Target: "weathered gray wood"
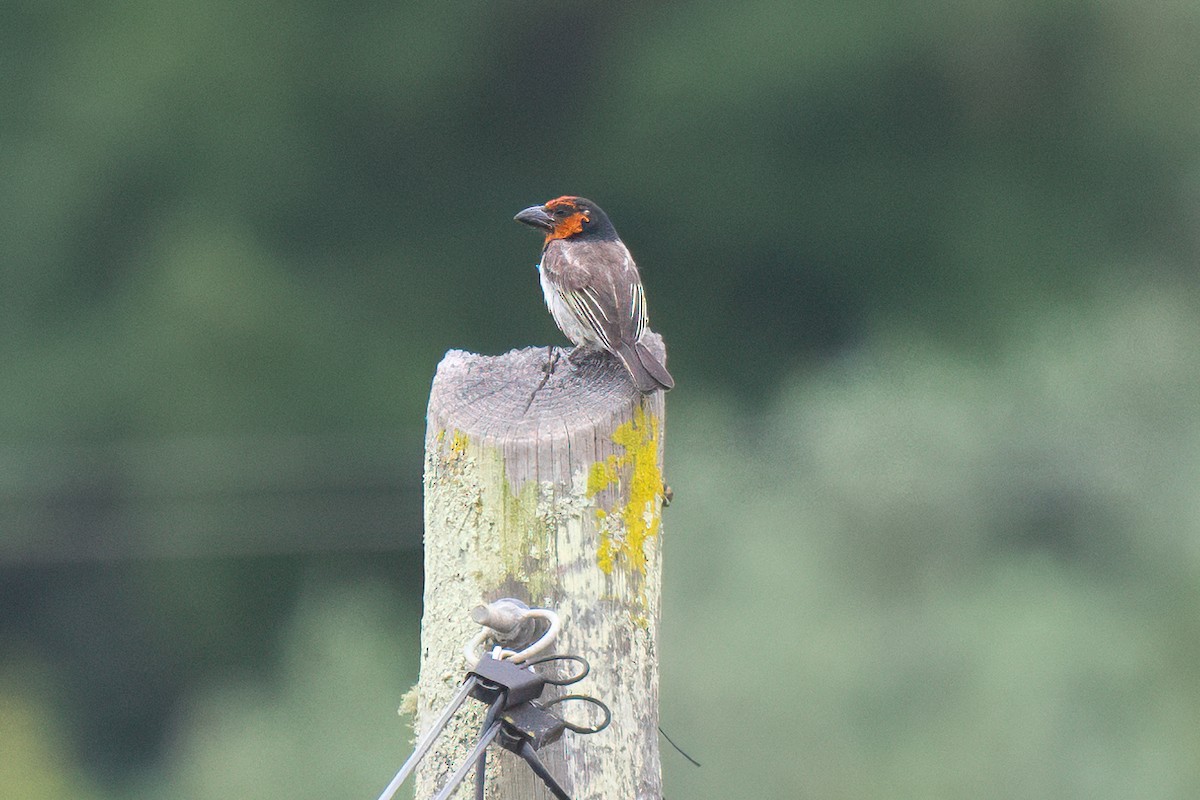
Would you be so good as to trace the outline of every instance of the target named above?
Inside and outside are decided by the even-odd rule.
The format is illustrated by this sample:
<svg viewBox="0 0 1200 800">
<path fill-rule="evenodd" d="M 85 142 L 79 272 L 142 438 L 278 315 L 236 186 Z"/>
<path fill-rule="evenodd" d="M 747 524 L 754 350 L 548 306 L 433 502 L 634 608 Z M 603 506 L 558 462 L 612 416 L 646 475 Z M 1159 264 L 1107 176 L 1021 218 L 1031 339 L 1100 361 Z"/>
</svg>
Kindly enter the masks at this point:
<svg viewBox="0 0 1200 800">
<path fill-rule="evenodd" d="M 662 468 L 665 417 L 663 392 L 641 396 L 617 361 L 603 354 L 588 355 L 571 365 L 564 356 L 530 404 L 530 395 L 543 378 L 548 348 L 530 348 L 491 358 L 451 350 L 439 366 L 429 401 L 425 472 L 425 583 L 421 670 L 418 688 L 418 731 L 429 725 L 464 675 L 463 644 L 480 629 L 468 617 L 478 603 L 511 596 L 559 612 L 565 623 L 556 651 L 581 655 L 592 663 L 592 675 L 571 689 L 598 697 L 613 709 L 612 726 L 590 737 L 569 733 L 539 755 L 575 800 L 660 800 L 657 635 L 660 608 Z M 466 723 L 452 727 L 418 769 L 416 798 L 430 797 L 457 765 L 478 733 L 483 704 L 472 702 Z M 551 797 L 527 766 L 513 754 L 495 748 L 487 763 L 490 800 L 537 800 Z M 649 333 L 651 348 L 663 356 L 662 339 Z M 464 786 L 455 797 L 471 797 L 471 786 Z"/>
</svg>

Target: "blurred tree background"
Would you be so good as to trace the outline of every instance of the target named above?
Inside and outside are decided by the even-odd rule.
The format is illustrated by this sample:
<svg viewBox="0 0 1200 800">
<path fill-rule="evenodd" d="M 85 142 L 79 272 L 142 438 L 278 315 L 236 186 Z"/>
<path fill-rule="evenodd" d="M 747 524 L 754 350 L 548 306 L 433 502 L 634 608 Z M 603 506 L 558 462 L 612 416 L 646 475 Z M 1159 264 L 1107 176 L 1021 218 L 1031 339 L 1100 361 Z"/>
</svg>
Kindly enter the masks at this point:
<svg viewBox="0 0 1200 800">
<path fill-rule="evenodd" d="M 559 341 L 535 280 L 538 239 L 509 220 L 520 207 L 566 192 L 603 204 L 642 265 L 655 328 L 666 334 L 679 387 L 670 397 L 663 668 L 663 725 L 704 767 L 663 751 L 669 797 L 1195 798 L 1200 790 L 1200 134 L 1200 5 L 1114 0 L 529 4 L 128 0 L 102 4 L 11 1 L 0 12 L 0 623 L 0 785 L 19 798 L 375 797 L 408 751 L 408 728 L 394 708 L 416 675 L 420 590 L 420 471 L 424 405 L 435 364 L 451 346 L 487 352 Z"/>
</svg>

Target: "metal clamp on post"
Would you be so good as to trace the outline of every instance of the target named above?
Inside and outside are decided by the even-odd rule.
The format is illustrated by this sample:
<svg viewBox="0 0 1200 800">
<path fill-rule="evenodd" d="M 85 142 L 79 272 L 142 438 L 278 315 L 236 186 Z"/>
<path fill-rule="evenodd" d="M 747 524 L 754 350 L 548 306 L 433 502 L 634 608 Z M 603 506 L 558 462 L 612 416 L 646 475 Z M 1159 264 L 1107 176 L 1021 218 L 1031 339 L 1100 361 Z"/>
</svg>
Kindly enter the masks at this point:
<svg viewBox="0 0 1200 800">
<path fill-rule="evenodd" d="M 472 753 L 447 785 L 452 790 L 507 723 L 498 718 L 504 712 L 531 704 L 540 697 L 545 685 L 567 685 L 579 681 L 589 673 L 590 667 L 582 657 L 568 655 L 531 658 L 552 646 L 562 628 L 558 615 L 546 609 L 530 609 L 518 600 L 506 599 L 475 608 L 470 616 L 485 629 L 465 645 L 464 654 L 469 664 L 469 670 L 461 686 L 430 728 L 418 741 L 415 749 L 380 796 L 379 800 L 390 800 L 469 696 L 489 705 L 483 732 Z M 577 664 L 580 669 L 561 678 L 545 677 L 533 669 L 534 665 L 568 661 Z M 482 652 L 481 648 L 489 639 L 496 643 L 491 652 Z M 481 761 L 478 781 L 483 782 L 483 771 Z M 503 644 L 509 644 L 519 650 L 505 648 Z"/>
<path fill-rule="evenodd" d="M 548 609 L 531 608 L 522 602 L 512 598 L 505 598 L 474 608 L 471 613 L 472 619 L 482 626 L 482 630 L 464 647 L 464 658 L 470 668 L 478 663 L 486 643 L 490 640 L 496 643 L 500 653 L 493 649 L 492 654 L 494 658 L 520 664 L 552 647 L 561 629 L 561 620 L 555 612 Z"/>
</svg>

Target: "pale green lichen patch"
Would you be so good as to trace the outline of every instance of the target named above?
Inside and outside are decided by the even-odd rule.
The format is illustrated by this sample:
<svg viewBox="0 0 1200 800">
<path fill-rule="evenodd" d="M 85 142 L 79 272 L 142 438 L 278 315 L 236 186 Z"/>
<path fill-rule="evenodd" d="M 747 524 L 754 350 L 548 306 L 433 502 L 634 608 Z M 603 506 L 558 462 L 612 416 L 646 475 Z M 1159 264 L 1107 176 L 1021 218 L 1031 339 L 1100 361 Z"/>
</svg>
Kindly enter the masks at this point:
<svg viewBox="0 0 1200 800">
<path fill-rule="evenodd" d="M 526 586 L 532 600 L 552 590 L 555 567 L 553 560 L 556 526 L 552 511 L 553 505 L 543 496 L 553 488 L 530 479 L 515 488 L 510 480 L 501 449 L 474 441 L 456 431 L 442 457 L 444 475 L 454 485 L 438 487 L 448 500 L 461 507 L 447 510 L 461 520 L 462 544 L 470 553 L 471 576 L 486 592 L 514 585 Z M 468 509 L 460 506 L 466 496 L 473 498 Z"/>
<path fill-rule="evenodd" d="M 555 531 L 544 514 L 544 507 L 540 502 L 540 487 L 536 481 L 526 481 L 519 492 L 513 492 L 507 479 L 499 480 L 500 500 L 503 516 L 500 532 L 501 552 L 507 577 L 525 585 L 530 593 L 530 600 L 544 595 L 553 588 L 554 566 L 551 558 Z"/>
</svg>

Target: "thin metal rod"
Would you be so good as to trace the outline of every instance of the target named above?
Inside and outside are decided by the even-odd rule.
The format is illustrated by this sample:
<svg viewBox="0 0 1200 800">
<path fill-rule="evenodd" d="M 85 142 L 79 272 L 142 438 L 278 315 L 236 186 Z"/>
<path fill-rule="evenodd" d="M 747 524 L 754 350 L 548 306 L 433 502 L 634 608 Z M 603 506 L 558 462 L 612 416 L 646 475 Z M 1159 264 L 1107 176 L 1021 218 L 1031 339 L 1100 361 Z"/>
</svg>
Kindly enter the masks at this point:
<svg viewBox="0 0 1200 800">
<path fill-rule="evenodd" d="M 478 759 L 475 777 L 475 800 L 485 800 L 486 770 L 486 750 Z M 501 702 L 499 701 L 490 706 L 481 728 L 481 735 L 491 727 L 500 711 Z"/>
<path fill-rule="evenodd" d="M 520 749 L 520 755 L 558 800 L 572 800 L 566 792 L 557 782 L 541 761 L 532 745 L 529 741 L 524 741 Z"/>
<path fill-rule="evenodd" d="M 496 722 L 486 730 L 468 755 L 440 792 L 435 796 L 434 800 L 447 800 L 459 786 L 470 769 L 475 766 L 480 757 L 498 734 L 502 726 L 502 722 Z"/>
<path fill-rule="evenodd" d="M 415 749 L 380 796 L 378 800 L 391 800 L 400 787 L 419 761 L 428 751 L 449 720 L 466 699 L 478 680 L 475 676 L 470 676 L 462 685 L 459 691 L 452 699 L 439 717 L 419 741 Z"/>
</svg>

